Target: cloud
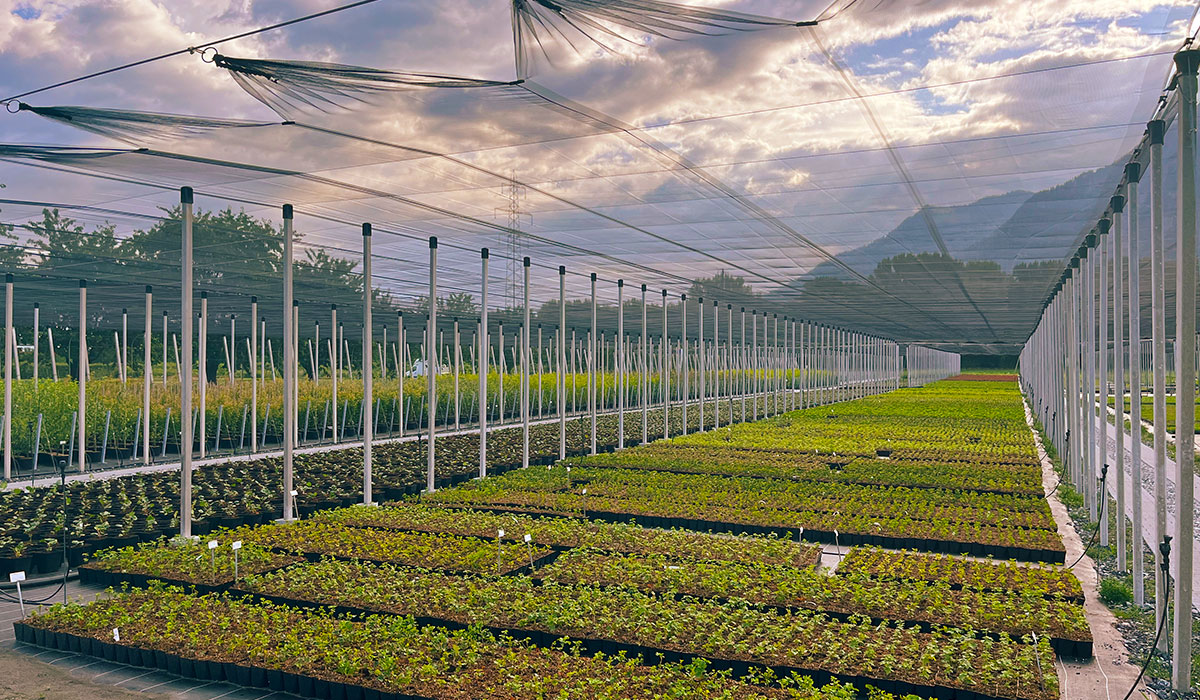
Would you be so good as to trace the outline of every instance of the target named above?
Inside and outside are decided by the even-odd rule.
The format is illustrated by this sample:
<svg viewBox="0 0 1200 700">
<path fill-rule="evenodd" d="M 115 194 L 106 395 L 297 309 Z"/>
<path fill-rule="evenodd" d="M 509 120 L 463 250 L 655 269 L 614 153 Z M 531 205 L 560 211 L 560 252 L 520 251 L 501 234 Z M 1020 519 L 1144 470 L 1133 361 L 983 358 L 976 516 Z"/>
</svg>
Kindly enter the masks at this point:
<svg viewBox="0 0 1200 700">
<path fill-rule="evenodd" d="M 197 155 L 311 171 L 351 186 L 345 188 L 262 174 L 208 189 L 268 203 L 250 210 L 269 216 L 286 199 L 317 213 L 435 233 L 471 246 L 496 240 L 496 233 L 396 200 L 403 198 L 497 223 L 508 200 L 499 180 L 479 169 L 514 175 L 554 196 L 528 189 L 523 205 L 537 234 L 582 248 L 613 251 L 684 276 L 715 272 L 723 262 L 698 256 L 671 242 L 698 247 L 778 281 L 807 274 L 822 257 L 625 134 L 590 135 L 573 120 L 521 102 L 476 101 L 469 95 L 426 100 L 415 93 L 393 95 L 353 110 L 304 113 L 303 121 L 394 143 L 456 153 L 470 166 L 431 158 L 401 160 L 392 147 L 280 127 L 238 141 L 226 135 L 165 145 Z M 1112 60 L 1174 49 L 1191 9 L 1181 1 L 1150 3 L 1143 0 L 877 0 L 863 1 L 816 30 L 820 42 L 847 68 L 926 202 L 952 207 L 1030 186 L 1049 187 L 1120 158 L 1136 141 L 1152 110 L 1171 57 Z M 832 250 L 850 249 L 886 234 L 915 211 L 915 203 L 864 111 L 806 30 L 787 28 L 754 33 L 614 45 L 616 51 L 558 46 L 535 78 L 566 96 L 638 126 L 800 233 Z M 210 3 L 155 2 L 151 0 L 74 0 L 13 4 L 0 18 L 0 90 L 7 94 L 332 6 L 316 0 L 229 0 Z M 229 55 L 326 61 L 507 80 L 513 77 L 512 37 L 506 2 L 413 2 L 382 2 L 221 47 Z M 181 56 L 30 98 L 36 104 L 79 104 L 235 118 L 278 119 L 237 87 L 226 73 L 192 56 Z M 150 211 L 170 197 L 148 189 L 2 164 L 0 179 L 30 198 L 62 196 Z M 95 137 L 25 115 L 6 116 L 6 140 L 21 142 L 100 143 Z M 821 11 L 825 2 L 714 1 L 706 5 L 804 20 Z M 154 163 L 153 176 L 173 182 L 202 174 L 197 165 Z M 601 258 L 559 251 L 575 264 L 631 277 L 628 268 Z M 420 256 L 420 242 L 392 242 L 391 254 Z M 344 234 L 336 224 L 313 221 L 331 243 Z M 549 143 L 520 145 L 550 132 L 561 138 Z"/>
</svg>

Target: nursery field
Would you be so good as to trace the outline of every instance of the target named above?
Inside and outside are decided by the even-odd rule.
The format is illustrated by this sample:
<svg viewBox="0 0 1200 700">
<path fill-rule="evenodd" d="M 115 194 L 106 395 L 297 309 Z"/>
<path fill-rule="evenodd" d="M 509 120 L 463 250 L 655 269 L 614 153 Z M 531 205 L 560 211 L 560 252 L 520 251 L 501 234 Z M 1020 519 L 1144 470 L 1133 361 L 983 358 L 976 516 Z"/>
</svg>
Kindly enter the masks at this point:
<svg viewBox="0 0 1200 700">
<path fill-rule="evenodd" d="M 270 515 L 212 520 L 219 528 L 198 541 L 176 542 L 150 535 L 93 553 L 81 570 L 82 580 L 116 587 L 101 601 L 50 607 L 16 624 L 19 642 L 65 649 L 205 680 L 220 680 L 322 698 L 515 698 L 777 698 L 835 700 L 940 697 L 1015 700 L 1059 698 L 1056 656 L 1089 659 L 1093 647 L 1078 579 L 1056 564 L 1064 552 L 1042 493 L 1033 443 L 1013 384 L 976 381 L 940 383 L 592 456 L 582 454 L 444 488 L 418 497 L 397 485 L 388 505 L 342 507 L 342 498 L 309 502 L 300 522 L 268 523 Z M 212 486 L 248 495 L 262 488 L 233 471 Z M 410 456 L 400 452 L 384 461 L 400 485 Z M 310 484 L 314 493 L 351 484 L 333 476 Z M 835 571 L 821 567 L 821 550 L 843 555 Z M 474 469 L 468 444 L 462 448 L 462 475 Z M 337 472 L 326 464 L 306 476 Z"/>
</svg>

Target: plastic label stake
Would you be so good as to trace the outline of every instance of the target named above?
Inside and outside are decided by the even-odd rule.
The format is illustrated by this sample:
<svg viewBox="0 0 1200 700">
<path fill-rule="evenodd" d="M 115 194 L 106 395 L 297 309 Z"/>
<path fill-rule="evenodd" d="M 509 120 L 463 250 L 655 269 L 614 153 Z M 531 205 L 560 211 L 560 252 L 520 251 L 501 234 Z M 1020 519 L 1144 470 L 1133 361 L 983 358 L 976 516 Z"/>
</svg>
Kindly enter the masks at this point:
<svg viewBox="0 0 1200 700">
<path fill-rule="evenodd" d="M 233 567 L 234 565 L 234 582 L 237 583 L 238 579 L 239 551 L 242 546 L 242 541 L 238 540 L 233 542 L 231 546 L 234 556 Z"/>
<path fill-rule="evenodd" d="M 10 582 L 16 584 L 16 585 L 22 618 L 25 616 L 25 610 L 23 600 L 23 595 L 20 582 L 26 580 L 26 575 L 24 571 L 10 572 L 9 578 Z"/>
<path fill-rule="evenodd" d="M 498 529 L 497 542 L 497 549 L 496 572 L 499 576 L 501 569 L 502 541 L 505 534 L 504 529 Z"/>
<path fill-rule="evenodd" d="M 112 636 L 115 642 L 120 643 L 120 635 L 119 628 L 114 627 L 111 631 Z"/>
<path fill-rule="evenodd" d="M 531 542 L 532 538 L 530 534 L 526 533 L 524 536 L 523 540 L 526 546 L 529 557 L 530 563 L 530 572 L 532 573 L 534 570 L 534 562 L 532 549 Z"/>
</svg>

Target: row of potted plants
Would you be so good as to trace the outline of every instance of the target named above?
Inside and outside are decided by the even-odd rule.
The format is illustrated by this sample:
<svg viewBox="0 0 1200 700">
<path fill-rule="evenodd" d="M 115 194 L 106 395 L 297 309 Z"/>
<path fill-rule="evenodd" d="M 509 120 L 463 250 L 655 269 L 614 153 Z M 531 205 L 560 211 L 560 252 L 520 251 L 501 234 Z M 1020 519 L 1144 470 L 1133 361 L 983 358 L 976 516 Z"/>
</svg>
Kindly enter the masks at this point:
<svg viewBox="0 0 1200 700">
<path fill-rule="evenodd" d="M 1050 637 L 1060 654 L 1090 658 L 1091 634 L 1081 605 L 1060 599 L 1050 601 L 1038 592 L 1006 591 L 1002 593 L 953 588 L 947 582 L 916 579 L 880 579 L 850 571 L 833 576 L 810 569 L 721 562 L 678 562 L 659 555 L 619 555 L 587 549 L 568 551 L 536 574 L 540 578 L 566 584 L 592 584 L 689 595 L 700 598 L 741 599 L 760 604 L 843 615 L 864 615 L 876 619 L 936 624 L 1011 634 L 1018 637 L 1033 633 Z"/>
<path fill-rule="evenodd" d="M 573 465 L 636 469 L 677 473 L 706 474 L 783 479 L 811 482 L 959 489 L 973 491 L 1041 496 L 1040 469 L 1037 465 L 978 465 L 968 470 L 961 465 L 922 460 L 891 460 L 884 471 L 874 458 L 850 457 L 839 455 L 733 447 L 679 445 L 672 442 L 660 442 L 633 449 L 572 459 Z"/>
<path fill-rule="evenodd" d="M 358 506 L 319 512 L 312 517 L 314 521 L 336 523 L 347 526 L 441 533 L 518 542 L 528 533 L 534 542 L 559 550 L 586 546 L 610 552 L 638 554 L 653 554 L 698 561 L 707 560 L 784 565 L 799 568 L 813 566 L 820 558 L 820 547 L 775 536 L 753 536 L 742 533 L 734 536 L 678 529 L 647 529 L 632 523 L 613 523 L 575 519 L 533 517 L 522 514 L 500 514 L 464 509 L 446 509 L 419 503 L 399 502 L 389 506 L 375 507 Z"/>
<path fill-rule="evenodd" d="M 853 616 L 843 622 L 809 611 L 765 609 L 739 600 L 718 601 L 664 596 L 623 587 L 565 586 L 549 581 L 538 583 L 527 577 L 499 579 L 452 575 L 370 563 L 327 560 L 250 577 L 236 589 L 286 602 L 338 607 L 346 611 L 383 612 L 465 627 L 475 625 L 531 636 L 542 645 L 563 636 L 587 642 L 612 642 L 648 656 L 663 651 L 786 669 L 865 678 L 888 683 L 907 682 L 918 688 L 949 687 L 1001 698 L 1057 698 L 1057 680 L 1053 668 L 1053 652 L 1047 638 L 1015 639 L 1007 635 L 980 637 L 975 631 L 934 626 L 930 632 L 891 623 L 876 624 L 869 617 Z"/>
<path fill-rule="evenodd" d="M 179 530 L 179 476 L 173 472 L 152 472 L 114 478 L 70 482 L 64 487 L 54 481 L 40 487 L 0 491 L 0 576 L 16 570 L 34 570 L 34 552 L 43 553 L 47 570 L 58 569 L 62 560 L 62 541 L 65 535 L 72 566 L 77 566 L 87 552 L 150 540 Z M 232 461 L 195 470 L 193 474 L 193 532 L 202 534 L 212 529 L 271 521 L 282 516 L 282 459 L 265 456 L 251 461 Z M 362 448 L 351 448 L 295 456 L 296 505 L 302 514 L 362 501 Z M 378 445 L 372 450 L 375 498 L 386 499 L 417 492 L 425 485 L 426 443 L 413 441 Z M 435 442 L 439 489 L 477 474 L 479 441 L 476 434 L 445 435 Z M 522 464 L 521 428 L 505 428 L 489 434 L 489 468 L 495 474 Z M 531 460 L 547 463 L 558 454 L 558 426 L 554 424 L 532 425 L 530 439 Z M 590 444 L 590 420 L 581 417 L 568 422 L 569 450 L 582 454 Z M 617 419 L 613 416 L 600 416 L 597 427 L 598 448 L 609 449 L 617 445 Z M 626 422 L 626 439 L 630 445 L 641 439 L 641 424 L 632 413 Z M 662 409 L 649 412 L 651 435 L 662 435 Z M 671 410 L 670 425 L 676 434 L 682 430 L 682 410 L 678 406 Z M 692 409 L 688 415 L 691 431 L 699 427 L 698 412 Z"/>
<path fill-rule="evenodd" d="M 177 588 L 159 587 L 147 590 L 121 593 L 88 605 L 58 605 L 17 624 L 18 641 L 102 657 L 116 662 L 161 669 L 187 677 L 309 696 L 380 700 L 540 700 L 551 697 L 642 698 L 683 697 L 711 700 L 845 700 L 854 696 L 854 687 L 836 681 L 820 688 L 807 676 L 758 673 L 749 683 L 706 670 L 705 663 L 644 665 L 624 656 L 581 655 L 578 645 L 560 644 L 549 650 L 475 627 L 462 630 L 415 624 L 411 617 L 371 616 L 353 620 L 339 619 L 323 611 L 244 601 L 221 595 L 190 595 Z M 895 700 L 890 693 L 874 692 L 871 700 Z"/>
<path fill-rule="evenodd" d="M 944 582 L 953 587 L 987 591 L 1012 591 L 1022 594 L 1034 593 L 1048 597 L 1058 597 L 1082 603 L 1084 596 L 1080 582 L 1071 570 L 1060 567 L 1018 565 L 1014 562 L 988 562 L 944 555 L 935 555 L 906 551 L 891 551 L 873 547 L 854 547 L 848 551 L 836 570 L 841 575 L 864 575 L 877 578 Z"/>
</svg>

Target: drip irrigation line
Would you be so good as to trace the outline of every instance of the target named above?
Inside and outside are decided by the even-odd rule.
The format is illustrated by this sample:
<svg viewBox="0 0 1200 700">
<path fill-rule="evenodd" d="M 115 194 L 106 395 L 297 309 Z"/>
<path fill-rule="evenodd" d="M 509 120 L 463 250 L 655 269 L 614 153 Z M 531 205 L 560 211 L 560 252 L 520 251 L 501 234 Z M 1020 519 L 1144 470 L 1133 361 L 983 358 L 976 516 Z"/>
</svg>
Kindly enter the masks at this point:
<svg viewBox="0 0 1200 700">
<path fill-rule="evenodd" d="M 1153 640 L 1147 652 L 1147 657 L 1141 668 L 1137 677 L 1122 700 L 1129 700 L 1144 676 L 1154 656 L 1158 642 L 1164 629 L 1168 617 L 1165 613 L 1165 607 Z M 1163 542 L 1159 545 L 1162 556 L 1161 568 L 1165 584 L 1165 588 L 1163 600 L 1170 600 L 1171 578 L 1169 574 L 1169 560 L 1171 548 L 1170 544 L 1172 537 L 1164 534 Z"/>
<path fill-rule="evenodd" d="M 356 0 L 358 1 L 262 27 L 165 53 L 84 75 L 13 95 L 0 100 L 0 104 L 7 106 L 14 100 L 131 68 L 140 66 L 168 58 L 191 53 L 202 53 L 207 49 L 223 43 L 282 28 L 307 21 L 376 2 L 378 0 Z"/>
<path fill-rule="evenodd" d="M 1105 507 L 1108 499 L 1106 489 L 1106 479 L 1109 465 L 1105 464 L 1102 469 L 1102 475 L 1100 481 L 1100 490 L 1101 498 L 1097 522 L 1087 544 L 1075 562 L 1065 568 L 1070 569 L 1075 567 L 1086 555 L 1088 551 L 1095 542 L 1101 525 L 1104 521 L 1105 515 Z"/>
</svg>

